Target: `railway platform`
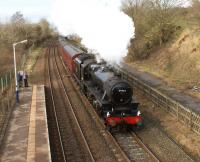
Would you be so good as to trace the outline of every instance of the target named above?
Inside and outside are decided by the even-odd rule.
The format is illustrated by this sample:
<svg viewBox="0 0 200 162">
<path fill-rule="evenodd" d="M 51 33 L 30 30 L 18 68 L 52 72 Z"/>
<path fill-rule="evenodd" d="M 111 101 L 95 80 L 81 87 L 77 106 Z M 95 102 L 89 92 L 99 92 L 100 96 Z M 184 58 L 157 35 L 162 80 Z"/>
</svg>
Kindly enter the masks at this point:
<svg viewBox="0 0 200 162">
<path fill-rule="evenodd" d="M 46 110 L 45 98 L 44 87 L 43 85 L 34 85 L 34 86 L 22 89 L 20 93 L 20 103 L 16 105 L 14 109 L 8 126 L 6 132 L 1 148 L 0 157 L 1 162 L 51 162 L 51 157 L 49 141 L 47 121 Z"/>
</svg>

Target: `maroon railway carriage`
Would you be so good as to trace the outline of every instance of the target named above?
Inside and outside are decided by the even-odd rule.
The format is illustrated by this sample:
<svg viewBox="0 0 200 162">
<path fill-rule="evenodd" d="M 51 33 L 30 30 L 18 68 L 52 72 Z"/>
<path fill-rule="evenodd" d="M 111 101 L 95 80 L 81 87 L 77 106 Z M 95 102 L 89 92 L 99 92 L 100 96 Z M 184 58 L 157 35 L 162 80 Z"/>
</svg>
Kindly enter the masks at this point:
<svg viewBox="0 0 200 162">
<path fill-rule="evenodd" d="M 62 56 L 64 60 L 64 61 L 67 65 L 69 69 L 73 74 L 75 70 L 75 68 L 74 59 L 81 54 L 82 54 L 83 51 L 78 49 L 79 48 L 75 48 L 72 46 L 73 45 L 67 44 L 63 46 L 62 49 Z"/>
</svg>

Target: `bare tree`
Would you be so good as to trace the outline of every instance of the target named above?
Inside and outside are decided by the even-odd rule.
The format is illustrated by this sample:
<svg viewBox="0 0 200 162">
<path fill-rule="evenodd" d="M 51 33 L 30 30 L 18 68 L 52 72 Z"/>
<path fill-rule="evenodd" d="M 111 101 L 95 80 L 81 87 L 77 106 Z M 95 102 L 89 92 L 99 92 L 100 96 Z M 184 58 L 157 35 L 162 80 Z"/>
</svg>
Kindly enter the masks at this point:
<svg viewBox="0 0 200 162">
<path fill-rule="evenodd" d="M 71 34 L 67 36 L 68 38 L 69 39 L 78 43 L 81 43 L 82 39 L 78 34 L 74 33 Z"/>
<path fill-rule="evenodd" d="M 124 0 L 122 3 L 122 8 L 121 6 L 122 11 L 123 11 L 133 19 L 135 26 L 135 36 L 136 36 L 135 40 L 131 42 L 131 46 L 129 50 L 133 56 L 134 55 L 144 57 L 148 56 L 150 53 L 156 46 L 161 45 L 167 42 L 171 39 L 172 39 L 175 32 L 177 28 L 178 24 L 176 12 L 177 10 L 181 5 L 182 1 L 178 0 Z"/>
<path fill-rule="evenodd" d="M 11 19 L 11 23 L 16 24 L 20 24 L 21 22 L 21 24 L 25 22 L 25 20 L 22 13 L 19 11 L 18 11 L 12 15 L 10 21 Z"/>
</svg>

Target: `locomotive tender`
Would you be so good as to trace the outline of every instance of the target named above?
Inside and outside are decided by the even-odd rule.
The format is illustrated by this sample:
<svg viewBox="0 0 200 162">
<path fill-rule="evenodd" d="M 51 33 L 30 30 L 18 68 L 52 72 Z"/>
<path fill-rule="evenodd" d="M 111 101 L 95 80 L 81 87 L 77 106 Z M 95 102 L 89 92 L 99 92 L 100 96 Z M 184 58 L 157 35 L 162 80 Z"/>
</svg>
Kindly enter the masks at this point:
<svg viewBox="0 0 200 162">
<path fill-rule="evenodd" d="M 70 71 L 89 100 L 93 105 L 94 108 L 103 116 L 105 123 L 107 127 L 110 131 L 114 128 L 124 126 L 131 128 L 141 127 L 142 123 L 142 118 L 140 112 L 138 108 L 139 103 L 133 102 L 132 95 L 133 97 L 133 90 L 129 83 L 121 78 L 119 74 L 118 74 L 104 61 L 97 63 L 95 55 L 86 53 L 80 49 L 67 42 L 61 38 L 59 39 L 61 46 L 62 56 L 64 61 L 68 67 Z"/>
</svg>

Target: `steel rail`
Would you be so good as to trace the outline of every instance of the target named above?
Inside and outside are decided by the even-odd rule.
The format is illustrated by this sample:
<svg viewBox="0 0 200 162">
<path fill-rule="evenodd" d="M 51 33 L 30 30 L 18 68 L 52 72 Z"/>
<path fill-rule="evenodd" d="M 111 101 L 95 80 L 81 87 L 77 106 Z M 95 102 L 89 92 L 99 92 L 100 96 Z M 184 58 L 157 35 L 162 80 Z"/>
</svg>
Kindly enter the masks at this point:
<svg viewBox="0 0 200 162">
<path fill-rule="evenodd" d="M 49 65 L 50 60 L 50 56 L 49 55 L 48 57 L 48 69 L 49 83 L 51 95 L 51 97 L 53 105 L 53 109 L 56 122 L 57 130 L 59 137 L 60 145 L 62 150 L 62 154 L 64 161 L 65 162 L 66 162 L 66 158 L 64 148 L 62 141 L 63 141 L 62 139 L 60 128 L 58 121 L 57 113 L 56 111 L 54 99 L 52 87 L 52 79 L 50 73 L 50 63 Z M 50 55 L 50 50 L 49 48 L 49 52 L 48 54 Z"/>
<path fill-rule="evenodd" d="M 142 141 L 134 132 L 131 132 L 131 134 L 140 146 L 148 153 L 152 160 L 154 160 L 156 162 L 160 162 L 160 161 L 153 153 Z"/>
<path fill-rule="evenodd" d="M 66 89 L 64 85 L 63 80 L 60 73 L 57 62 L 55 54 L 56 53 L 54 50 L 54 55 L 56 67 L 56 71 L 57 70 L 60 81 L 61 84 L 65 94 L 67 101 L 69 105 L 69 107 L 72 113 L 78 128 L 79 128 L 80 133 L 85 145 L 87 149 L 89 154 L 92 161 L 93 162 L 95 162 L 94 157 L 92 153 L 85 137 L 79 123 L 75 113 L 73 109 L 73 106 L 69 98 L 69 94 L 68 96 Z M 54 49 L 55 51 L 55 48 Z"/>
</svg>

